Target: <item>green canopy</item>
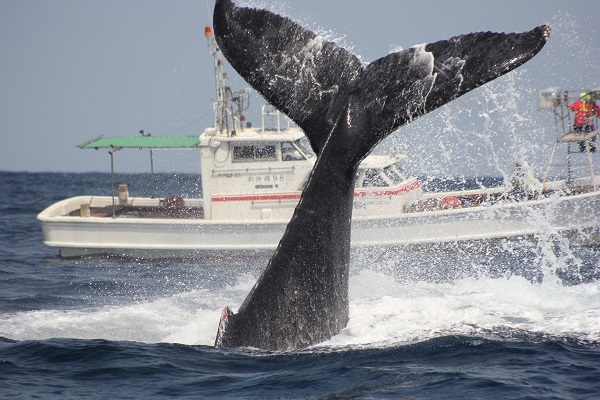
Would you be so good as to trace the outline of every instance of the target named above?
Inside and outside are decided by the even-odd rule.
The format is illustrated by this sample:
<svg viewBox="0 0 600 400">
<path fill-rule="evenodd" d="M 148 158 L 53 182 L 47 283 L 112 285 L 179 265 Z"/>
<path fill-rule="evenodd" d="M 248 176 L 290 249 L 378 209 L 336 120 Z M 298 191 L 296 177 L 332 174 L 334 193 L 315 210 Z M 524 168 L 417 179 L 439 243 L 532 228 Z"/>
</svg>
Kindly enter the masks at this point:
<svg viewBox="0 0 600 400">
<path fill-rule="evenodd" d="M 595 90 L 593 91 L 589 91 L 588 93 L 590 100 L 595 101 L 600 100 L 600 90 Z"/>
<path fill-rule="evenodd" d="M 151 149 L 183 149 L 198 148 L 200 142 L 198 136 L 141 136 L 120 137 L 98 137 L 78 146 L 80 149 L 101 149 L 110 148 L 119 149 L 128 148 Z"/>
</svg>

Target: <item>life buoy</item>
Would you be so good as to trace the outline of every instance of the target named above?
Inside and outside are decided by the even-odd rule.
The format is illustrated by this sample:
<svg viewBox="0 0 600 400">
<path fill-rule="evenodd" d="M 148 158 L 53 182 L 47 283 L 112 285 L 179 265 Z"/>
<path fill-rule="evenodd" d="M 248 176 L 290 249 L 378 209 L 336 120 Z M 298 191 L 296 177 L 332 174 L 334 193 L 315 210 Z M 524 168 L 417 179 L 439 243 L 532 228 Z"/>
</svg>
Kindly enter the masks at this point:
<svg viewBox="0 0 600 400">
<path fill-rule="evenodd" d="M 183 197 L 179 196 L 167 196 L 169 197 L 165 197 L 162 203 L 163 207 L 164 207 L 170 210 L 177 210 L 181 209 L 185 207 L 185 203 Z"/>
<path fill-rule="evenodd" d="M 455 208 L 463 206 L 461 201 L 458 197 L 452 196 L 447 196 L 442 199 L 441 206 L 444 209 Z"/>
</svg>

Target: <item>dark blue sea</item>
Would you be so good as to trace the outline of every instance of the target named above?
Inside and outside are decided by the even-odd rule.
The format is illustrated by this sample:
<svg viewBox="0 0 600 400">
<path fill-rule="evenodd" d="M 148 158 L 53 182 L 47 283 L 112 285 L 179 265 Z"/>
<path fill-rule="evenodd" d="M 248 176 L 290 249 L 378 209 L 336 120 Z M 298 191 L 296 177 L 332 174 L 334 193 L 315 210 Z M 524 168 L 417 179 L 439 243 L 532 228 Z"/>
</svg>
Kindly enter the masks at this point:
<svg viewBox="0 0 600 400">
<path fill-rule="evenodd" d="M 376 250 L 353 253 L 350 284 L 350 323 L 341 333 L 325 343 L 302 351 L 270 352 L 248 349 L 226 350 L 212 348 L 221 308 L 239 306 L 266 264 L 265 255 L 148 261 L 108 258 L 61 259 L 56 249 L 44 247 L 37 214 L 55 201 L 79 194 L 110 195 L 110 174 L 26 173 L 0 172 L 0 399 L 159 399 L 163 398 L 336 399 L 600 399 L 600 247 L 572 247 L 567 240 L 553 242 L 540 238 L 482 243 L 460 248 L 425 248 Z M 192 175 L 157 176 L 158 195 L 181 194 L 196 197 L 200 192 L 198 179 Z M 149 175 L 118 176 L 119 181 L 128 181 L 131 196 L 146 195 L 150 192 Z M 481 185 L 487 180 L 428 181 L 429 188 Z"/>
</svg>

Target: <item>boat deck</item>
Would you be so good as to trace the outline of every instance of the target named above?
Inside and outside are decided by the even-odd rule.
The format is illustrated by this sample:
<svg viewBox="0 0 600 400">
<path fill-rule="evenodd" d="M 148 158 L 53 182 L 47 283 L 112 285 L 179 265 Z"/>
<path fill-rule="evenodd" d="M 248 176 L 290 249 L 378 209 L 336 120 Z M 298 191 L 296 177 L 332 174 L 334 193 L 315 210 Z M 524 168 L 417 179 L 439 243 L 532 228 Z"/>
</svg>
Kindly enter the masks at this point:
<svg viewBox="0 0 600 400">
<path fill-rule="evenodd" d="M 496 203 L 502 201 L 510 202 L 521 201 L 538 200 L 550 197 L 554 195 L 572 195 L 589 193 L 596 191 L 593 185 L 586 185 L 576 187 L 556 189 L 545 189 L 539 194 L 531 194 L 525 198 L 514 198 L 510 193 L 499 190 L 492 192 L 461 195 L 452 193 L 445 193 L 439 196 L 426 197 L 406 208 L 404 212 L 411 213 L 429 211 L 434 211 L 448 209 L 477 207 Z"/>
<path fill-rule="evenodd" d="M 200 206 L 186 206 L 170 207 L 162 205 L 156 206 L 111 205 L 103 207 L 91 207 L 89 216 L 99 218 L 109 218 L 113 217 L 122 218 L 172 219 L 204 219 L 204 209 Z M 436 196 L 427 197 L 405 208 L 405 213 L 416 213 L 426 211 L 432 211 L 448 209 L 477 207 L 504 201 L 518 201 L 503 191 L 485 193 L 463 194 L 446 193 Z M 542 194 L 537 196 L 531 196 L 525 200 L 532 200 L 546 198 L 558 193 L 565 194 L 565 190 L 544 190 Z M 581 194 L 594 191 L 594 187 L 590 185 L 568 189 L 568 194 Z M 81 210 L 77 209 L 71 212 L 67 216 L 80 217 Z"/>
<path fill-rule="evenodd" d="M 564 143 L 574 142 L 578 142 L 590 140 L 596 137 L 600 132 L 600 131 L 580 132 L 575 132 L 571 131 L 566 133 L 557 139 L 557 142 Z"/>
<path fill-rule="evenodd" d="M 204 219 L 204 211 L 203 207 L 194 207 L 190 206 L 178 207 L 150 206 L 111 205 L 106 207 L 96 208 L 90 208 L 90 217 L 109 217 L 130 218 L 170 219 Z M 80 210 L 74 210 L 67 215 L 80 217 Z"/>
</svg>

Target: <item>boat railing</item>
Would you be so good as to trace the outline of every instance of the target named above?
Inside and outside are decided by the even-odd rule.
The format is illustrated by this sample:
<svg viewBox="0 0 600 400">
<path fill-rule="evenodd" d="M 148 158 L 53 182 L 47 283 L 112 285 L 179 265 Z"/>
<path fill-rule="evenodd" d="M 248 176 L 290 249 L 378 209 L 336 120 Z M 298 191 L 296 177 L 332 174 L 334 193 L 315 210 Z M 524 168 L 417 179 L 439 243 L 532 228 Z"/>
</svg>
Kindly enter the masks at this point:
<svg viewBox="0 0 600 400">
<path fill-rule="evenodd" d="M 295 166 L 291 166 L 289 167 L 269 167 L 247 168 L 225 169 L 213 169 L 212 171 L 213 175 L 229 175 L 235 173 L 240 173 L 244 172 L 253 174 L 263 172 L 287 172 L 291 173 L 295 171 Z"/>
<path fill-rule="evenodd" d="M 595 151 L 595 142 L 600 131 L 596 130 L 584 132 L 578 132 L 574 130 L 574 119 L 573 112 L 569 109 L 569 105 L 584 95 L 592 96 L 594 101 L 600 97 L 600 91 L 587 89 L 577 90 L 561 90 L 558 88 L 552 88 L 540 91 L 540 104 L 541 108 L 551 111 L 554 117 L 556 133 L 557 135 L 543 179 L 544 190 L 548 182 L 550 171 L 553 167 L 557 167 L 562 166 L 566 167 L 567 179 L 568 186 L 573 182 L 576 171 L 575 167 L 583 167 L 588 170 L 591 180 L 594 184 L 594 190 L 598 189 L 595 177 L 596 176 L 592 155 Z M 554 161 L 558 146 L 562 144 L 566 146 L 567 150 L 566 159 L 566 163 L 558 163 Z M 597 129 L 600 121 L 597 115 L 591 115 L 591 125 Z M 585 162 L 575 162 L 572 158 L 577 154 L 586 156 Z M 576 146 L 576 150 L 571 149 L 574 143 Z"/>
</svg>

